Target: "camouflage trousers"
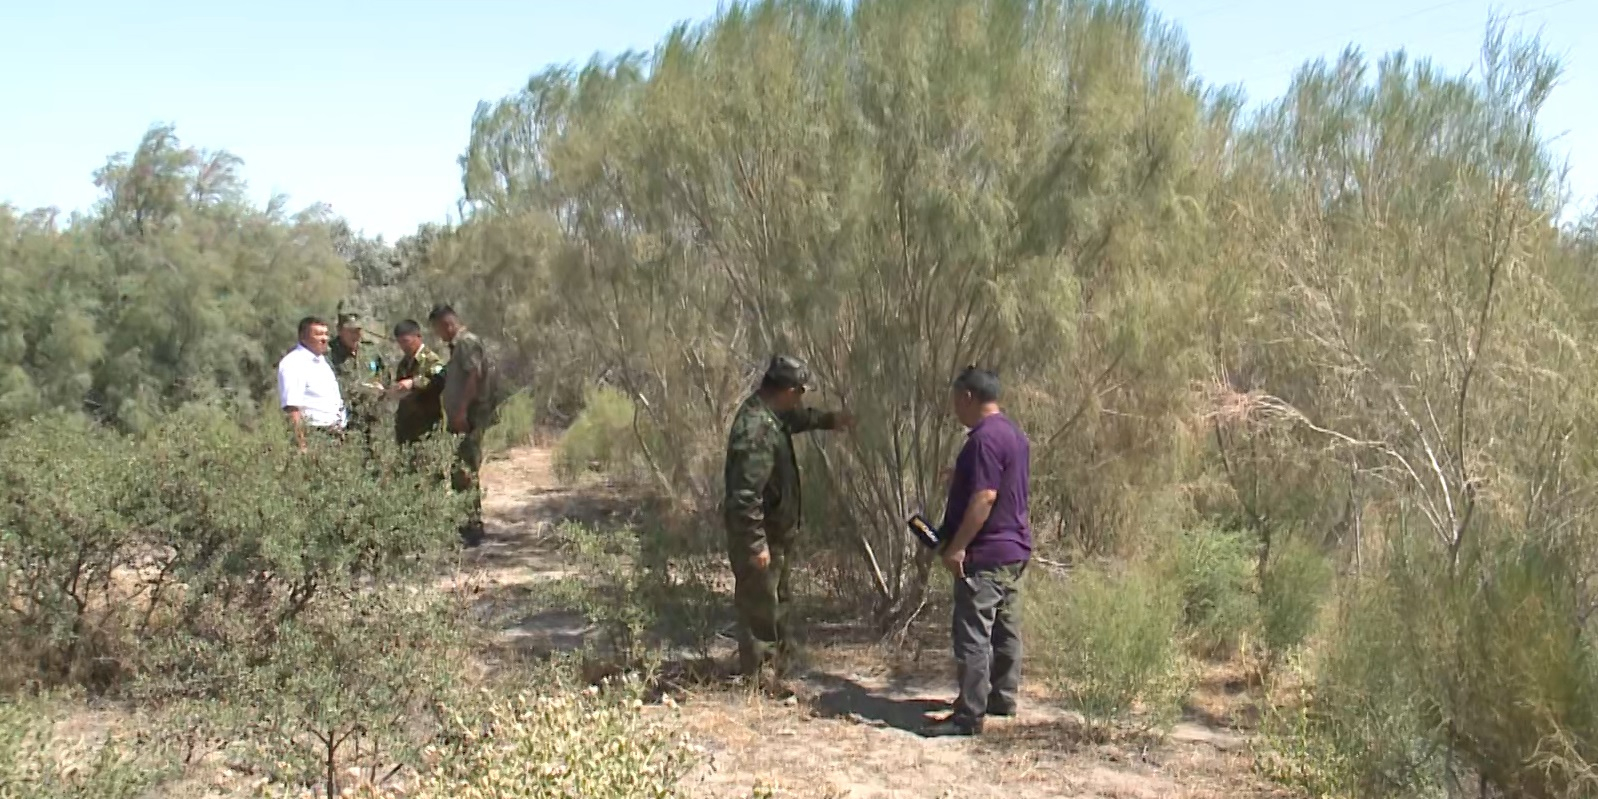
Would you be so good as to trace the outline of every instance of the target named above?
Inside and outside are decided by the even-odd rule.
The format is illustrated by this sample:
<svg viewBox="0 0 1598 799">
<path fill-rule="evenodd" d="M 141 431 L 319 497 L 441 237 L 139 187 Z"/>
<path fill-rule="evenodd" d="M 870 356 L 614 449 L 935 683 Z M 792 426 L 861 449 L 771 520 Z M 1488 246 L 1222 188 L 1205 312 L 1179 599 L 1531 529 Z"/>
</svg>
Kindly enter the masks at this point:
<svg viewBox="0 0 1598 799">
<path fill-rule="evenodd" d="M 791 543 L 768 541 L 771 562 L 765 570 L 753 565 L 747 543 L 729 536 L 729 558 L 735 580 L 734 606 L 737 619 L 740 673 L 754 675 L 769 662 L 779 676 L 791 665 L 797 646 L 788 614 L 791 598 L 790 564 L 792 553 Z"/>
<path fill-rule="evenodd" d="M 482 505 L 482 492 L 479 477 L 483 456 L 482 445 L 484 429 L 474 426 L 470 431 L 459 437 L 451 477 L 451 484 L 454 491 L 470 493 L 471 506 L 467 520 L 461 531 L 462 538 L 468 545 L 475 546 L 483 538 Z"/>
</svg>

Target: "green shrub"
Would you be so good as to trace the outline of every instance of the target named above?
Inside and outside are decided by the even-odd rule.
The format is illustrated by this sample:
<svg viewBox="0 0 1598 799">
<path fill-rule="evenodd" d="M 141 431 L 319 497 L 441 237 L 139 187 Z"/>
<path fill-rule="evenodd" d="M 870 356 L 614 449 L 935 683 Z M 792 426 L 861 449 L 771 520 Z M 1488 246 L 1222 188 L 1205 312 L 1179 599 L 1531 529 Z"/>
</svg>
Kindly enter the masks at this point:
<svg viewBox="0 0 1598 799">
<path fill-rule="evenodd" d="M 630 664 L 644 663 L 661 642 L 686 647 L 704 659 L 710 657 L 710 649 L 730 610 L 730 599 L 718 592 L 706 575 L 723 569 L 721 560 L 698 553 L 677 552 L 665 540 L 665 533 L 656 527 L 599 532 L 576 523 L 566 523 L 556 532 L 580 565 L 582 572 L 594 576 L 572 596 L 562 596 L 590 619 L 599 630 L 602 655 Z"/>
<path fill-rule="evenodd" d="M 223 689 L 196 692 L 210 703 L 203 721 L 225 737 L 241 741 L 234 754 L 278 786 L 323 786 L 335 796 L 353 769 L 369 784 L 398 767 L 418 765 L 421 748 L 437 738 L 444 722 L 433 709 L 454 699 L 467 653 L 461 607 L 450 599 L 415 588 L 392 587 L 351 592 L 333 602 L 319 603 L 273 631 L 270 655 L 264 658 L 243 648 L 220 648 L 197 659 L 191 653 L 210 644 L 192 638 L 176 642 L 195 660 L 211 664 L 213 673 L 227 673 L 231 682 Z M 153 696 L 164 699 L 185 693 L 185 687 L 162 675 L 144 686 Z"/>
<path fill-rule="evenodd" d="M 212 645 L 193 654 L 230 649 L 266 659 L 277 628 L 322 599 L 372 581 L 388 581 L 417 572 L 452 546 L 463 506 L 444 481 L 450 443 L 441 439 L 408 454 L 380 435 L 371 446 L 313 440 L 307 452 L 299 453 L 278 421 L 248 430 L 220 415 L 192 407 L 174 415 L 146 436 L 126 437 L 66 419 L 14 427 L 0 441 L 0 492 L 0 587 L 18 600 L 0 605 L 0 629 L 20 654 L 13 679 L 106 683 L 139 670 L 221 675 L 202 662 L 174 663 L 141 651 L 145 645 L 189 636 Z"/>
<path fill-rule="evenodd" d="M 610 387 L 601 385 L 587 388 L 584 393 L 584 407 L 577 419 L 561 438 L 556 453 L 554 466 L 557 476 L 562 480 L 571 481 L 587 471 L 616 472 L 629 467 L 637 449 L 634 428 L 634 405 L 624 393 Z"/>
<path fill-rule="evenodd" d="M 1181 533 L 1174 558 L 1176 579 L 1180 587 L 1182 606 L 1182 625 L 1196 653 L 1205 656 L 1223 656 L 1236 652 L 1245 637 L 1257 627 L 1260 617 L 1258 600 L 1254 592 L 1257 543 L 1251 535 L 1242 531 L 1201 528 Z"/>
<path fill-rule="evenodd" d="M 130 440 L 76 418 L 59 416 L 11 428 L 0 442 L 0 519 L 0 590 L 10 601 L 0 604 L 0 638 L 7 640 L 6 682 L 62 679 L 101 683 L 115 674 L 125 654 L 124 630 L 136 620 L 117 593 L 131 588 L 113 579 L 117 572 L 132 564 L 138 555 L 163 541 L 135 524 L 127 513 L 137 481 L 146 476 L 140 453 Z"/>
<path fill-rule="evenodd" d="M 1286 654 L 1303 643 L 1312 631 L 1331 587 L 1334 574 L 1331 564 L 1319 550 L 1299 537 L 1286 537 L 1274 546 L 1261 579 L 1260 606 L 1261 617 L 1260 636 L 1269 662 L 1275 664 Z"/>
<path fill-rule="evenodd" d="M 1400 592 L 1373 579 L 1358 586 L 1344 601 L 1311 680 L 1313 688 L 1297 706 L 1269 715 L 1264 722 L 1262 769 L 1276 780 L 1319 796 L 1434 796 L 1441 785 L 1441 751 L 1431 737 L 1426 687 L 1414 667 L 1399 600 Z"/>
<path fill-rule="evenodd" d="M 1484 784 L 1501 795 L 1544 797 L 1588 796 L 1598 780 L 1598 658 L 1590 629 L 1572 622 L 1581 618 L 1576 560 L 1538 540 L 1516 541 L 1508 537 L 1489 546 L 1465 548 L 1456 564 L 1445 553 L 1424 548 L 1392 553 L 1386 569 L 1355 584 L 1321 652 L 1312 701 L 1296 717 L 1275 725 L 1272 772 L 1311 790 L 1336 790 L 1360 795 L 1437 796 L 1448 783 Z"/>
<path fill-rule="evenodd" d="M 494 424 L 485 431 L 483 445 L 486 454 L 499 454 L 516 447 L 530 443 L 537 425 L 537 407 L 531 393 L 527 391 L 518 391 L 499 404 L 496 409 Z"/>
<path fill-rule="evenodd" d="M 161 568 L 184 587 L 172 611 L 181 633 L 209 643 L 211 649 L 269 660 L 278 629 L 321 601 L 342 602 L 359 586 L 390 583 L 423 570 L 455 543 L 462 507 L 461 499 L 448 490 L 445 475 L 450 456 L 448 440 L 436 438 L 412 452 L 401 451 L 387 436 L 375 436 L 370 449 L 354 442 L 312 441 L 307 452 L 299 453 L 281 429 L 246 431 L 222 423 L 167 428 L 144 448 L 150 476 L 143 484 L 138 522 L 160 531 L 170 553 Z M 203 672 L 211 667 L 195 662 L 191 667 Z M 161 670 L 170 674 L 174 664 L 162 663 Z"/>
<path fill-rule="evenodd" d="M 1087 718 L 1092 734 L 1103 737 L 1112 725 L 1132 720 L 1134 710 L 1141 710 L 1142 729 L 1163 728 L 1174 720 L 1188 685 L 1176 640 L 1181 610 L 1178 593 L 1144 566 L 1115 575 L 1092 567 L 1081 567 L 1064 580 L 1043 571 L 1031 578 L 1025 594 L 1029 660 L 1050 685 Z"/>
<path fill-rule="evenodd" d="M 1586 622 L 1593 607 L 1581 584 L 1590 574 L 1575 553 L 1548 538 L 1532 537 L 1465 554 L 1458 571 L 1465 579 L 1447 582 L 1448 591 L 1436 592 L 1444 570 L 1422 572 L 1430 579 L 1413 581 L 1446 600 L 1441 613 L 1422 615 L 1431 629 L 1417 637 L 1434 704 L 1442 709 L 1439 727 L 1459 763 L 1503 795 L 1535 797 L 1592 796 L 1598 789 L 1598 629 Z M 1420 603 L 1407 600 L 1406 612 Z"/>
<path fill-rule="evenodd" d="M 679 784 L 693 764 L 688 746 L 668 717 L 651 718 L 643 703 L 647 684 L 634 674 L 585 688 L 569 683 L 507 699 L 491 699 L 485 712 L 455 715 L 459 743 L 437 752 L 432 766 L 415 789 L 404 794 L 415 799 L 539 799 L 553 796 L 590 797 L 594 799 L 665 799 L 682 795 Z"/>
</svg>

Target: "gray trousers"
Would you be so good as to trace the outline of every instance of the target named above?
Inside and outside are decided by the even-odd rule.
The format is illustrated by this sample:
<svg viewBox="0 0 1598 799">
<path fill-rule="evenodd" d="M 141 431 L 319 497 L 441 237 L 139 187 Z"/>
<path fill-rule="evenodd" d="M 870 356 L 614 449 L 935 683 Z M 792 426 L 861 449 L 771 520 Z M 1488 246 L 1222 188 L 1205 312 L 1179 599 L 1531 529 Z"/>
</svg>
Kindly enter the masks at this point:
<svg viewBox="0 0 1598 799">
<path fill-rule="evenodd" d="M 985 715 L 1013 715 L 1017 706 L 1022 651 L 1021 630 L 1020 583 L 1025 563 L 967 571 L 965 580 L 956 579 L 953 619 L 953 643 L 960 693 L 953 706 L 953 721 L 966 726 L 979 728 Z"/>
</svg>

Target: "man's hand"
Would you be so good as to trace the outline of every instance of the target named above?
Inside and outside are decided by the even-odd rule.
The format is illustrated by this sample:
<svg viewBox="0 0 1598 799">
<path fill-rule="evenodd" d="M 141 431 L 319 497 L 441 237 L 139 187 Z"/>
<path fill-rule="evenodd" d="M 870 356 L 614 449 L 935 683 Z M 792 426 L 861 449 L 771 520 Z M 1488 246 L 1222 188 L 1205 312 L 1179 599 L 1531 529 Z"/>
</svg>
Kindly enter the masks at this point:
<svg viewBox="0 0 1598 799">
<path fill-rule="evenodd" d="M 467 415 L 464 412 L 451 415 L 449 419 L 449 428 L 450 432 L 458 434 L 464 434 L 468 432 Z"/>
<path fill-rule="evenodd" d="M 751 563 L 757 570 L 764 571 L 769 568 L 771 559 L 769 549 L 763 548 L 761 551 L 751 557 Z"/>
<path fill-rule="evenodd" d="M 307 447 L 302 413 L 298 407 L 285 407 L 287 418 L 295 436 L 298 451 L 302 453 L 307 452 Z"/>
<path fill-rule="evenodd" d="M 964 549 L 958 549 L 950 548 L 943 553 L 942 560 L 944 565 L 956 579 L 962 579 L 965 577 L 964 564 L 966 553 Z"/>
<path fill-rule="evenodd" d="M 838 411 L 836 414 L 836 422 L 838 430 L 853 431 L 856 426 L 856 419 L 852 413 L 847 411 Z"/>
<path fill-rule="evenodd" d="M 410 378 L 405 378 L 390 385 L 386 392 L 389 398 L 396 398 L 411 391 L 414 385 L 414 381 Z"/>
</svg>

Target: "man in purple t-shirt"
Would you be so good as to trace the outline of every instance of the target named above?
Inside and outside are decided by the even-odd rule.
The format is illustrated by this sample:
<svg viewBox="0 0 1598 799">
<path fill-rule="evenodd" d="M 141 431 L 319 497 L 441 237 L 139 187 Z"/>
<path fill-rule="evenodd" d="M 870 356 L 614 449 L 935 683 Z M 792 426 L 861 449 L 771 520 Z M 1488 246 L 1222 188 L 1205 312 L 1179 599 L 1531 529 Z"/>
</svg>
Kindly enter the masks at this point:
<svg viewBox="0 0 1598 799">
<path fill-rule="evenodd" d="M 927 732 L 933 735 L 969 735 L 981 732 L 985 715 L 1012 716 L 1016 710 L 1021 658 L 1019 581 L 1031 554 L 1031 533 L 1028 517 L 1030 447 L 1025 434 L 999 408 L 1000 383 L 992 372 L 970 367 L 953 382 L 952 401 L 955 415 L 970 431 L 953 470 L 944 519 L 939 531 L 944 565 L 955 578 L 953 641 L 960 690 L 950 717 Z"/>
</svg>

